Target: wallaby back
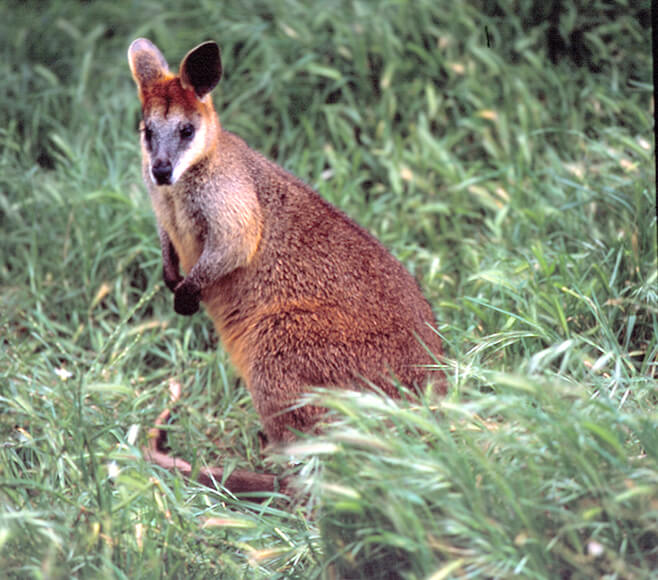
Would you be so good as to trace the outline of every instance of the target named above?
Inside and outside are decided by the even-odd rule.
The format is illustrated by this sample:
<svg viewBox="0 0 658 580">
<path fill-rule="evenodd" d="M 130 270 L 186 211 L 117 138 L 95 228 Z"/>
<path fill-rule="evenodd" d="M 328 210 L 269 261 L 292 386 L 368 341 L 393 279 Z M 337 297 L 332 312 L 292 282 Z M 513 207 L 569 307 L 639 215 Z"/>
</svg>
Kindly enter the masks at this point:
<svg viewBox="0 0 658 580">
<path fill-rule="evenodd" d="M 177 76 L 170 73 L 164 57 L 151 42 L 138 38 L 129 49 L 130 66 L 139 90 L 143 115 L 142 147 L 144 176 L 156 214 L 162 250 L 165 283 L 174 291 L 174 309 L 181 314 L 193 314 L 202 300 L 232 360 L 248 387 L 270 443 L 290 440 L 293 431 L 311 429 L 320 410 L 311 406 L 296 407 L 299 397 L 311 387 L 366 388 L 373 384 L 392 396 L 399 396 L 394 379 L 411 388 L 421 387 L 430 379 L 440 393 L 445 389 L 443 376 L 435 367 L 435 357 L 441 356 L 441 341 L 433 329 L 433 313 L 413 277 L 373 236 L 323 199 L 307 185 L 247 146 L 240 138 L 221 128 L 209 94 L 221 77 L 219 50 L 214 42 L 203 43 L 184 58 Z M 186 275 L 180 275 L 179 263 Z"/>
</svg>

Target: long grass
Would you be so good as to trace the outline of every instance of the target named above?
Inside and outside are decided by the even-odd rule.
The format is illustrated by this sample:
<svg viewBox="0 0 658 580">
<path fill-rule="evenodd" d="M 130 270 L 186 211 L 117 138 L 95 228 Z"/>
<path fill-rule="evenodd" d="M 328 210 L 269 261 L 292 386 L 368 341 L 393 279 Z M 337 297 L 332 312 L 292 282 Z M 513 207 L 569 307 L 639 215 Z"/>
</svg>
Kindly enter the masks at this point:
<svg viewBox="0 0 658 580">
<path fill-rule="evenodd" d="M 330 1 L 315 5 L 291 0 L 147 2 L 9 2 L 0 23 L 0 223 L 3 233 L 0 266 L 0 570 L 9 578 L 511 578 L 649 578 L 658 566 L 657 263 L 648 10 L 641 3 L 563 3 L 559 18 L 537 2 Z M 258 417 L 205 316 L 176 317 L 163 283 L 154 220 L 140 174 L 137 129 L 139 106 L 126 61 L 127 46 L 137 36 L 151 37 L 175 67 L 188 49 L 211 37 L 222 47 L 224 77 L 214 97 L 224 126 L 308 182 L 378 236 L 418 278 L 436 313 L 450 389 L 442 401 L 429 393 L 416 405 L 351 393 L 316 393 L 333 415 L 323 435 L 302 440 L 283 458 L 261 456 Z M 174 452 L 199 467 L 206 464 L 298 472 L 302 494 L 291 504 L 275 496 L 259 504 L 203 488 L 144 462 L 141 452 L 146 430 L 167 403 L 171 381 L 184 387 L 169 437 Z"/>
</svg>

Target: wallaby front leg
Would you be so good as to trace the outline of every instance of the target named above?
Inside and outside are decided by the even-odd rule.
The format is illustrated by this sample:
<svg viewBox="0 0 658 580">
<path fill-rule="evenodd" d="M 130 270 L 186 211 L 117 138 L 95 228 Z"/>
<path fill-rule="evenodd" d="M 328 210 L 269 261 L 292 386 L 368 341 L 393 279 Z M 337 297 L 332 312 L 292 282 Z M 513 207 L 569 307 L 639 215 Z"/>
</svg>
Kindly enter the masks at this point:
<svg viewBox="0 0 658 580">
<path fill-rule="evenodd" d="M 179 258 L 168 235 L 164 229 L 158 228 L 163 264 L 163 278 L 166 285 L 173 293 L 183 278 L 179 270 Z"/>
<path fill-rule="evenodd" d="M 198 311 L 203 290 L 207 288 L 241 264 L 236 263 L 235 259 L 231 260 L 224 251 L 213 250 L 208 249 L 214 244 L 207 244 L 197 262 L 188 273 L 186 277 L 176 285 L 174 299 L 174 309 L 176 313 L 183 315 L 192 315 Z"/>
<path fill-rule="evenodd" d="M 260 239 L 260 224 L 256 217 L 252 222 L 246 222 L 236 221 L 237 227 L 233 230 L 217 227 L 213 229 L 208 233 L 203 250 L 199 258 L 183 280 L 179 282 L 175 289 L 174 308 L 177 313 L 183 315 L 192 315 L 199 309 L 199 304 L 203 292 L 229 273 L 236 269 L 247 265 L 253 256 Z M 230 209 L 221 213 L 225 215 L 229 213 Z"/>
</svg>

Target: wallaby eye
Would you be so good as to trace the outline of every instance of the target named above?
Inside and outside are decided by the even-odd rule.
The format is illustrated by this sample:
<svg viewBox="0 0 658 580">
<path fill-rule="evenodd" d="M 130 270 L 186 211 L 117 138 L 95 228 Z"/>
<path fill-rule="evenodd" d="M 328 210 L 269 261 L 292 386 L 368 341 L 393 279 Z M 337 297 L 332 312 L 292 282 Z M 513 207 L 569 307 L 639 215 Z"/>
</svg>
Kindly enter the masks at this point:
<svg viewBox="0 0 658 580">
<path fill-rule="evenodd" d="M 180 129 L 180 138 L 184 140 L 189 140 L 194 136 L 195 130 L 193 125 L 188 123 L 188 124 L 183 125 Z"/>
<path fill-rule="evenodd" d="M 153 137 L 153 132 L 151 128 L 147 125 L 145 125 L 143 129 L 145 141 L 149 146 L 151 142 Z"/>
</svg>

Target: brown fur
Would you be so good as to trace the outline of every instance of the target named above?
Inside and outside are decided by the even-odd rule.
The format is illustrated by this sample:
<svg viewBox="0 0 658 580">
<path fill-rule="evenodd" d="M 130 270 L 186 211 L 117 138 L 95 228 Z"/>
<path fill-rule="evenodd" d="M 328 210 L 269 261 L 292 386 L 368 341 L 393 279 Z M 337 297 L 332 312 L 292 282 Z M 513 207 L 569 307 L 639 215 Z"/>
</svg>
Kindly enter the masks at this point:
<svg viewBox="0 0 658 580">
<path fill-rule="evenodd" d="M 419 388 L 432 379 L 436 390 L 444 392 L 443 375 L 432 366 L 441 353 L 441 342 L 432 327 L 434 317 L 413 276 L 372 236 L 301 181 L 247 146 L 242 139 L 221 128 L 209 94 L 222 72 L 215 43 L 203 43 L 184 58 L 178 77 L 169 73 L 161 53 L 148 41 L 138 38 L 128 51 L 131 69 L 138 86 L 146 128 L 164 127 L 151 144 L 142 137 L 144 179 L 150 192 L 160 233 L 165 281 L 175 293 L 174 307 L 178 313 L 192 314 L 203 300 L 225 347 L 250 392 L 270 443 L 290 441 L 293 430 L 306 431 L 312 427 L 320 410 L 308 406 L 289 410 L 309 387 L 366 388 L 372 383 L 391 396 L 399 396 L 392 377 L 409 387 Z M 174 157 L 173 175 L 180 175 L 174 182 L 157 185 L 151 177 L 155 165 L 169 162 Z M 189 120 L 198 128 L 193 140 L 177 148 L 177 127 Z M 179 262 L 186 276 L 179 274 Z"/>
</svg>

